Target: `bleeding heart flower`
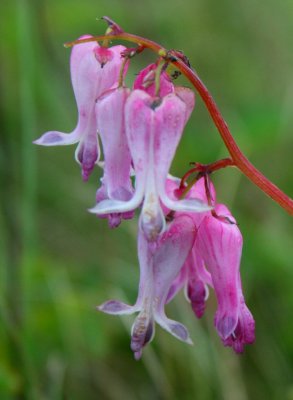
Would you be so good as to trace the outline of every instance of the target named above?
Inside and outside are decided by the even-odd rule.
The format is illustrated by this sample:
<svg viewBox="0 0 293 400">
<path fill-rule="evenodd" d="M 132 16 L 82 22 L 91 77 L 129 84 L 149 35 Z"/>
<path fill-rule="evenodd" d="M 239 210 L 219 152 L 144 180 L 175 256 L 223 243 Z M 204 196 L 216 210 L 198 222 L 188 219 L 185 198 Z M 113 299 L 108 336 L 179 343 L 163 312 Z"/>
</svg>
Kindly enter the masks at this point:
<svg viewBox="0 0 293 400">
<path fill-rule="evenodd" d="M 126 48 L 120 45 L 105 49 L 101 47 L 95 42 L 91 42 L 80 45 L 75 45 L 72 50 L 70 62 L 71 76 L 72 84 L 76 100 L 78 112 L 78 122 L 76 127 L 70 134 L 56 131 L 48 131 L 33 143 L 46 146 L 58 146 L 79 143 L 75 153 L 76 161 L 81 164 L 83 179 L 86 181 L 93 169 L 95 164 L 99 159 L 100 155 L 97 133 L 97 125 L 95 111 L 95 104 L 100 95 L 118 82 L 120 70 L 123 60 L 120 53 Z M 90 35 L 85 35 L 79 39 L 90 38 Z M 127 65 L 125 71 L 127 70 Z"/>
<path fill-rule="evenodd" d="M 108 91 L 98 99 L 96 106 L 97 123 L 103 147 L 104 159 L 104 174 L 102 180 L 102 186 L 97 190 L 96 199 L 98 203 L 104 199 L 126 201 L 130 200 L 133 194 L 133 190 L 130 177 L 131 163 L 131 157 L 127 141 L 125 130 L 124 109 L 125 103 L 130 93 L 129 89 L 123 87 L 119 87 Z M 117 227 L 120 223 L 122 218 L 126 219 L 133 218 L 134 211 L 121 213 L 98 215 L 101 217 L 108 218 L 109 224 L 112 228 Z"/>
<path fill-rule="evenodd" d="M 240 273 L 240 264 L 242 249 L 242 236 L 234 218 L 229 211 L 224 205 L 219 204 L 215 207 L 215 211 L 220 218 L 210 215 L 204 218 L 199 228 L 195 246 L 198 253 L 202 258 L 211 275 L 218 302 L 218 308 L 215 317 L 215 325 L 217 330 L 225 345 L 232 346 L 236 352 L 242 352 L 245 344 L 251 344 L 254 340 L 254 321 L 252 316 L 245 304 L 241 286 Z"/>
<path fill-rule="evenodd" d="M 166 194 L 165 184 L 170 166 L 180 139 L 182 135 L 188 112 L 185 102 L 173 92 L 162 99 L 154 98 L 142 90 L 134 90 L 127 99 L 125 113 L 126 134 L 136 178 L 135 193 L 129 201 L 109 200 L 102 201 L 89 211 L 97 214 L 120 213 L 132 211 L 142 203 L 142 210 L 140 218 L 140 226 L 149 240 L 155 240 L 164 230 L 166 224 L 160 201 L 168 208 L 173 210 L 203 212 L 212 208 L 198 199 L 173 200 Z"/>
<path fill-rule="evenodd" d="M 149 242 L 146 238 L 142 230 L 139 230 L 138 241 L 138 254 L 140 265 L 140 278 L 138 298 L 134 306 L 130 306 L 115 300 L 110 300 L 98 307 L 99 310 L 109 314 L 131 314 L 135 312 L 139 313 L 133 325 L 132 330 L 131 347 L 137 360 L 141 357 L 143 347 L 152 340 L 154 333 L 154 323 L 156 322 L 167 331 L 180 340 L 188 343 L 192 343 L 187 330 L 185 326 L 178 322 L 170 319 L 166 317 L 164 309 L 170 286 L 176 276 L 184 263 L 193 245 L 196 233 L 193 221 L 190 217 L 182 215 L 169 224 L 166 231 L 155 241 Z"/>
</svg>

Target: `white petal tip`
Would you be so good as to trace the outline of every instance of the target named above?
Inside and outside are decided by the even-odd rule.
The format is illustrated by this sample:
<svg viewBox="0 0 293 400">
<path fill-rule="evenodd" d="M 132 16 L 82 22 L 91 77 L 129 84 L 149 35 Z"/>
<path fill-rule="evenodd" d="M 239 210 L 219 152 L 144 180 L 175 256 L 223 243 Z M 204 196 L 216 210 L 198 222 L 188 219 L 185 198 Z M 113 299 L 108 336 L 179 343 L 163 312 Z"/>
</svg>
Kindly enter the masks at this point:
<svg viewBox="0 0 293 400">
<path fill-rule="evenodd" d="M 182 200 L 178 200 L 175 204 L 174 209 L 177 211 L 181 211 L 200 212 L 207 212 L 212 210 L 214 208 L 211 206 L 206 204 L 200 200 L 194 199 L 186 199 Z"/>
<path fill-rule="evenodd" d="M 123 201 L 107 199 L 108 200 L 103 200 L 90 209 L 87 210 L 91 213 L 93 213 L 99 215 L 113 213 L 119 213 L 126 212 L 134 210 L 136 207 L 131 200 L 129 201 Z"/>
<path fill-rule="evenodd" d="M 78 142 L 80 138 L 80 136 L 78 132 L 74 131 L 71 133 L 67 133 L 56 131 L 50 131 L 45 133 L 39 138 L 32 142 L 34 143 L 34 144 L 46 146 L 60 146 L 73 144 Z"/>
<path fill-rule="evenodd" d="M 134 307 L 128 305 L 119 301 L 115 300 L 110 300 L 96 307 L 96 310 L 107 314 L 118 315 L 126 314 L 130 314 L 134 312 Z"/>
<path fill-rule="evenodd" d="M 163 202 L 165 206 L 172 210 L 182 212 L 207 212 L 212 210 L 214 206 L 211 206 L 199 199 L 190 199 L 172 200 L 167 196 L 165 194 L 161 195 L 162 202 Z"/>
</svg>

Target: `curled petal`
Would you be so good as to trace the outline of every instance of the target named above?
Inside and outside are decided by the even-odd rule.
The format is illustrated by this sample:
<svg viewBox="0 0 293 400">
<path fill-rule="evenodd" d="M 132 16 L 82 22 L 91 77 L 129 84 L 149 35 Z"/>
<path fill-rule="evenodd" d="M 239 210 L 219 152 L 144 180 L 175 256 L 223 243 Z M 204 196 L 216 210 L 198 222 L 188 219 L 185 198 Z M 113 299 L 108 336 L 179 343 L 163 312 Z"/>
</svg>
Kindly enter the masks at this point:
<svg viewBox="0 0 293 400">
<path fill-rule="evenodd" d="M 72 144 L 77 143 L 80 139 L 80 137 L 79 132 L 74 131 L 70 134 L 63 133 L 63 132 L 54 131 L 51 131 L 44 133 L 40 138 L 32 142 L 35 144 L 46 146 L 59 146 Z"/>
<path fill-rule="evenodd" d="M 114 213 L 123 213 L 134 210 L 136 208 L 141 204 L 143 197 L 143 192 L 142 189 L 139 193 L 137 190 L 135 194 L 130 201 L 126 201 L 114 200 L 110 199 L 104 200 L 100 202 L 94 207 L 88 210 L 90 212 L 99 215 Z"/>
<path fill-rule="evenodd" d="M 165 206 L 170 209 L 175 211 L 182 212 L 193 212 L 200 213 L 210 211 L 214 208 L 210 206 L 199 199 L 186 199 L 174 201 L 169 198 L 163 192 L 160 196 Z"/>
<path fill-rule="evenodd" d="M 117 315 L 131 314 L 137 310 L 135 308 L 117 300 L 109 300 L 99 306 L 97 306 L 97 310 L 108 314 Z"/>
<path fill-rule="evenodd" d="M 176 321 L 170 319 L 166 317 L 162 318 L 162 316 L 160 316 L 157 320 L 157 321 L 163 329 L 164 329 L 179 340 L 191 345 L 193 344 L 188 331 L 186 327 L 182 324 Z"/>
<path fill-rule="evenodd" d="M 138 75 L 135 80 L 133 85 L 134 89 L 138 89 L 144 91 L 153 97 L 156 95 L 155 74 L 157 68 L 157 64 L 151 64 L 143 69 Z M 174 92 L 174 86 L 170 78 L 166 72 L 162 71 L 160 78 L 160 88 L 159 97 L 163 97 L 170 93 Z"/>
<path fill-rule="evenodd" d="M 236 327 L 233 333 L 227 338 L 224 341 L 225 346 L 229 346 L 233 348 L 236 353 L 242 353 L 244 350 L 244 346 L 248 344 L 252 344 L 255 339 L 255 323 L 252 315 L 246 305 L 242 297 L 241 301 L 238 322 Z"/>
</svg>

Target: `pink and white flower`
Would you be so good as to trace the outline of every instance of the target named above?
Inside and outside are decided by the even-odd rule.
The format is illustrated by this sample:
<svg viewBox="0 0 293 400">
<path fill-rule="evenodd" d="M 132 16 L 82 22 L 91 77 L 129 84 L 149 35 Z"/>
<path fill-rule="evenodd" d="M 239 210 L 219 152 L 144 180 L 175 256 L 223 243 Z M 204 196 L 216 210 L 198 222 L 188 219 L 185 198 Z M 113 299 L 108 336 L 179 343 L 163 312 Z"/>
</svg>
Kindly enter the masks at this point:
<svg viewBox="0 0 293 400">
<path fill-rule="evenodd" d="M 184 286 L 186 296 L 196 316 L 200 318 L 204 314 L 206 300 L 208 296 L 208 285 L 215 290 L 218 303 L 218 307 L 215 317 L 215 326 L 224 344 L 232 347 L 237 352 L 243 352 L 245 344 L 254 343 L 254 320 L 245 303 L 241 285 L 240 270 L 240 265 L 242 249 L 242 236 L 235 220 L 226 206 L 216 203 L 216 196 L 214 187 L 210 181 L 209 188 L 211 200 L 214 205 L 215 216 L 210 212 L 195 214 L 197 213 L 188 214 L 193 221 L 197 229 L 197 233 L 194 245 L 185 262 L 180 272 L 171 284 L 166 301 L 170 302 L 179 290 Z M 187 195 L 190 197 L 195 196 L 204 201 L 208 201 L 203 177 L 201 178 Z M 167 187 L 171 197 L 176 195 L 176 179 L 167 181 Z"/>
<path fill-rule="evenodd" d="M 215 208 L 216 213 L 229 219 L 232 223 L 227 222 L 211 215 L 204 218 L 198 230 L 197 240 L 195 245 L 197 250 L 211 274 L 213 286 L 215 290 L 218 302 L 218 308 L 215 317 L 215 325 L 217 330 L 225 345 L 232 346 L 236 352 L 242 352 L 245 344 L 251 344 L 254 340 L 254 320 L 244 301 L 241 284 L 240 273 L 240 264 L 242 249 L 242 236 L 235 220 L 227 208 L 223 205 L 219 204 Z"/>
<path fill-rule="evenodd" d="M 186 105 L 182 98 L 174 93 L 165 96 L 161 99 L 154 98 L 142 90 L 134 90 L 127 99 L 125 111 L 126 135 L 136 177 L 135 191 L 133 197 L 128 201 L 115 200 L 109 199 L 100 202 L 90 211 L 97 214 L 120 213 L 132 211 L 142 203 L 142 210 L 140 218 L 140 224 L 141 228 L 149 240 L 154 240 L 164 231 L 166 224 L 160 201 L 168 208 L 173 210 L 203 212 L 212 208 L 197 199 L 172 200 L 166 193 L 165 184 L 170 167 L 188 117 L 190 105 Z"/>
<path fill-rule="evenodd" d="M 130 89 L 119 87 L 108 91 L 97 100 L 96 108 L 97 124 L 103 146 L 104 160 L 104 174 L 102 180 L 102 186 L 97 190 L 96 199 L 98 203 L 104 200 L 115 200 L 126 201 L 130 200 L 133 194 L 133 190 L 130 177 L 131 163 L 131 157 L 126 137 L 124 111 L 125 103 L 130 93 Z M 122 218 L 129 219 L 133 217 L 134 211 L 119 213 L 112 213 L 98 216 L 107 218 L 111 227 L 117 227 L 120 223 Z"/>
<path fill-rule="evenodd" d="M 178 322 L 170 319 L 165 314 L 164 308 L 170 286 L 186 259 L 193 245 L 196 233 L 193 221 L 190 217 L 182 215 L 169 224 L 166 231 L 155 241 L 149 242 L 146 238 L 143 232 L 139 229 L 138 242 L 138 254 L 140 266 L 140 278 L 138 298 L 134 306 L 130 306 L 115 300 L 108 301 L 99 306 L 98 310 L 110 314 L 118 315 L 125 314 L 139 313 L 132 327 L 131 344 L 131 348 L 137 360 L 141 357 L 143 347 L 153 339 L 155 327 L 155 322 L 178 339 L 190 344 L 192 343 L 187 330 L 185 326 Z"/>
<path fill-rule="evenodd" d="M 75 153 L 75 158 L 82 168 L 82 175 L 84 180 L 87 180 L 100 156 L 100 152 L 97 133 L 97 126 L 95 110 L 95 104 L 100 95 L 118 82 L 120 70 L 123 60 L 120 53 L 126 48 L 120 45 L 105 49 L 101 47 L 95 42 L 89 42 L 82 45 L 77 45 L 73 47 L 70 60 L 71 79 L 77 105 L 78 113 L 78 120 L 76 128 L 70 134 L 57 131 L 48 131 L 33 143 L 46 146 L 58 146 L 79 143 Z M 92 37 L 86 34 L 79 39 Z"/>
</svg>

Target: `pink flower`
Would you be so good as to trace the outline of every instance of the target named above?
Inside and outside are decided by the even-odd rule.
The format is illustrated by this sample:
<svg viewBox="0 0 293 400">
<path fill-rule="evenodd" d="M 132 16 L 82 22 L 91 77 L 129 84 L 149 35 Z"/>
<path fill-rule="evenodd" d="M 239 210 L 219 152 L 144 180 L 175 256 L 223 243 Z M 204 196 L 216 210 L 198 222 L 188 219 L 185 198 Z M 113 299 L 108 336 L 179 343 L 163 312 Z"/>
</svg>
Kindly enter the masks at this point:
<svg viewBox="0 0 293 400">
<path fill-rule="evenodd" d="M 139 313 L 133 325 L 132 329 L 131 348 L 137 360 L 141 357 L 143 347 L 153 339 L 155 326 L 154 321 L 167 331 L 180 340 L 188 343 L 192 343 L 187 330 L 184 325 L 176 321 L 169 319 L 165 314 L 164 308 L 170 286 L 186 259 L 193 245 L 195 237 L 195 227 L 190 217 L 186 216 L 180 216 L 168 225 L 167 230 L 155 241 L 149 243 L 144 234 L 140 229 L 138 237 L 138 254 L 140 265 L 140 278 L 138 298 L 134 306 L 130 306 L 115 300 L 108 301 L 99 306 L 98 310 L 114 315 Z"/>
<path fill-rule="evenodd" d="M 160 201 L 168 208 L 173 210 L 202 212 L 211 208 L 198 199 L 173 200 L 166 194 L 165 184 L 170 166 L 183 131 L 184 126 L 190 113 L 190 102 L 186 105 L 183 98 L 187 97 L 190 101 L 190 95 L 177 96 L 174 92 L 160 99 L 154 98 L 144 91 L 134 90 L 127 99 L 125 111 L 126 134 L 134 168 L 136 180 L 134 196 L 128 201 L 114 200 L 105 200 L 100 202 L 90 211 L 97 214 L 120 213 L 132 211 L 142 203 L 142 210 L 140 218 L 140 224 L 141 228 L 149 240 L 155 240 L 164 230 L 166 224 Z"/>
<path fill-rule="evenodd" d="M 210 211 L 203 213 L 192 213 L 188 214 L 193 221 L 197 229 L 197 233 L 194 245 L 179 273 L 170 286 L 166 302 L 170 302 L 179 290 L 184 286 L 186 296 L 196 316 L 200 318 L 203 314 L 205 309 L 205 302 L 208 296 L 208 285 L 215 290 L 218 302 L 218 307 L 215 318 L 215 326 L 224 344 L 232 347 L 237 352 L 243 352 L 245 344 L 251 344 L 254 340 L 254 320 L 245 303 L 242 291 L 240 273 L 240 264 L 242 249 L 242 236 L 234 218 L 224 205 L 219 204 L 215 206 L 215 211 L 218 217 L 212 215 Z M 207 200 L 204 178 L 201 178 L 191 190 L 188 195 L 189 198 L 194 196 L 206 202 Z M 175 179 L 168 179 L 166 185 L 169 195 L 174 198 L 178 192 L 179 181 Z M 216 196 L 214 187 L 210 181 L 209 188 L 212 205 L 216 203 Z"/>
<path fill-rule="evenodd" d="M 72 50 L 70 62 L 71 76 L 72 84 L 76 100 L 78 112 L 78 122 L 76 127 L 72 132 L 68 134 L 56 131 L 48 131 L 33 143 L 46 146 L 65 145 L 79 143 L 75 153 L 76 160 L 81 164 L 83 180 L 87 180 L 94 167 L 95 163 L 99 160 L 100 152 L 98 143 L 96 118 L 95 111 L 95 103 L 99 96 L 106 90 L 110 89 L 114 84 L 118 82 L 119 74 L 122 62 L 121 53 L 125 48 L 124 46 L 116 46 L 106 49 L 99 46 L 95 41 L 74 46 Z M 85 35 L 80 38 L 86 38 L 91 37 L 90 35 Z"/>
<path fill-rule="evenodd" d="M 208 286 L 213 287 L 211 275 L 206 269 L 202 258 L 194 245 L 186 260 L 186 261 L 180 272 L 170 287 L 167 299 L 169 303 L 175 296 L 180 289 L 184 288 L 185 296 L 188 301 L 191 305 L 192 309 L 197 317 L 200 318 L 203 316 L 205 309 L 205 304 L 209 294 Z M 206 194 L 204 180 L 202 177 L 192 188 L 187 195 L 187 198 L 192 198 L 194 197 L 200 199 L 204 202 L 208 201 Z M 172 198 L 175 198 L 179 192 L 178 188 L 181 181 L 175 178 L 169 178 L 166 183 L 166 190 Z M 209 212 L 204 212 L 202 213 L 192 213 L 188 214 L 193 221 L 196 227 L 198 228 L 205 216 L 209 215 Z M 215 199 L 215 191 L 213 186 L 211 183 L 210 189 L 213 199 Z"/>
<path fill-rule="evenodd" d="M 242 249 L 242 236 L 235 220 L 227 208 L 220 204 L 214 209 L 219 216 L 228 218 L 233 223 L 230 223 L 226 220 L 209 215 L 204 218 L 199 228 L 195 246 L 199 254 L 202 258 L 211 275 L 218 302 L 218 308 L 215 317 L 215 325 L 217 330 L 225 345 L 232 346 L 236 352 L 242 352 L 245 344 L 251 344 L 254 340 L 254 321 L 252 316 L 245 304 L 242 292 L 240 276 L 240 264 Z"/>
<path fill-rule="evenodd" d="M 130 93 L 129 89 L 121 87 L 107 91 L 98 100 L 96 106 L 97 123 L 103 147 L 104 157 L 104 174 L 102 180 L 102 185 L 97 192 L 96 199 L 98 203 L 107 199 L 112 200 L 129 201 L 133 194 L 133 190 L 130 177 L 131 163 L 131 157 L 127 142 L 125 130 L 124 111 L 125 103 Z M 121 213 L 100 215 L 100 217 L 108 217 L 110 227 L 115 227 L 119 225 L 122 218 L 126 219 L 133 218 L 134 211 Z"/>
</svg>

